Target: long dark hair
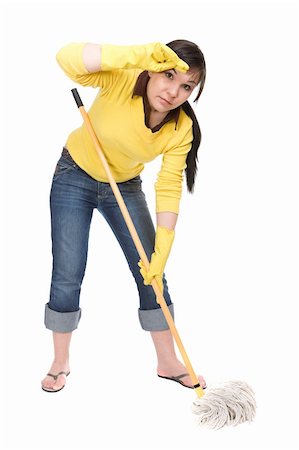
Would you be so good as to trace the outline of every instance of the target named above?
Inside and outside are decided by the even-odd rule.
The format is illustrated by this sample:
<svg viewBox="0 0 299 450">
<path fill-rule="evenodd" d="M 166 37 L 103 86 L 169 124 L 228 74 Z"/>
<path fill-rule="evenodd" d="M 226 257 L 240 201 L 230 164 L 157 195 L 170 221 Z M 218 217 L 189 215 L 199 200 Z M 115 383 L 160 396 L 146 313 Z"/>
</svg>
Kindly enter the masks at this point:
<svg viewBox="0 0 299 450">
<path fill-rule="evenodd" d="M 167 44 L 178 56 L 188 64 L 190 69 L 197 69 L 199 73 L 199 90 L 194 102 L 197 102 L 202 92 L 205 83 L 206 73 L 206 68 L 204 55 L 196 44 L 187 40 L 175 40 Z M 188 191 L 192 193 L 194 190 L 194 186 L 197 169 L 197 154 L 201 141 L 201 131 L 195 114 L 193 109 L 187 100 L 182 106 L 185 113 L 192 119 L 193 123 L 192 132 L 193 130 L 193 139 L 191 148 L 187 156 L 186 162 L 187 166 L 185 170 L 186 176 L 186 180 Z"/>
</svg>

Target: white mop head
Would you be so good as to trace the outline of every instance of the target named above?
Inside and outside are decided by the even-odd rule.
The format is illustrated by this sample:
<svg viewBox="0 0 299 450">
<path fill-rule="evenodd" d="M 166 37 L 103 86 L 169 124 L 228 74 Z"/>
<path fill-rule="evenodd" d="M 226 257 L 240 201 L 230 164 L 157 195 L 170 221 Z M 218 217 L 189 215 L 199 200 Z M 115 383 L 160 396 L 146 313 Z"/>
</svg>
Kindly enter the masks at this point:
<svg viewBox="0 0 299 450">
<path fill-rule="evenodd" d="M 255 416 L 256 408 L 256 402 L 254 397 L 254 393 L 250 386 L 246 383 L 241 381 L 229 381 L 217 387 L 208 388 L 203 397 L 195 399 L 192 406 L 192 412 L 198 416 L 197 420 L 199 425 L 202 425 L 214 429 L 219 429 L 226 425 L 235 426 L 244 422 L 247 421 L 251 422 Z"/>
</svg>

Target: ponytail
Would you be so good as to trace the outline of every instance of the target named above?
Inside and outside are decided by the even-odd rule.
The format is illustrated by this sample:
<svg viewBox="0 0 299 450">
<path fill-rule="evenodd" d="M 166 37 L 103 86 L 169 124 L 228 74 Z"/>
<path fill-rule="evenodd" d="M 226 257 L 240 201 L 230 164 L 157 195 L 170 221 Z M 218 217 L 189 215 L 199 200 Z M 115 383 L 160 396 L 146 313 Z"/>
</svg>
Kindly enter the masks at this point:
<svg viewBox="0 0 299 450">
<path fill-rule="evenodd" d="M 195 114 L 193 109 L 187 100 L 182 106 L 182 108 L 187 115 L 191 118 L 193 122 L 192 129 L 193 135 L 193 139 L 190 151 L 188 153 L 186 161 L 187 166 L 185 170 L 187 187 L 189 192 L 193 194 L 196 174 L 197 172 L 197 157 L 198 149 L 200 145 L 201 141 L 201 131 Z"/>
</svg>

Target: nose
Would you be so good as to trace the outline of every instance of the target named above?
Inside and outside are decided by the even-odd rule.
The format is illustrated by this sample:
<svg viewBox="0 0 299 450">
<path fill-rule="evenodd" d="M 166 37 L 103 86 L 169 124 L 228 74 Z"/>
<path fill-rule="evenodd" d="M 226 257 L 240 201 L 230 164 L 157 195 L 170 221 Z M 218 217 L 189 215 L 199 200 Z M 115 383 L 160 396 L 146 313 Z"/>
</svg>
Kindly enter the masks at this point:
<svg viewBox="0 0 299 450">
<path fill-rule="evenodd" d="M 176 98 L 178 96 L 178 92 L 179 86 L 174 83 L 173 83 L 168 87 L 168 91 L 169 97 L 174 98 Z"/>
</svg>

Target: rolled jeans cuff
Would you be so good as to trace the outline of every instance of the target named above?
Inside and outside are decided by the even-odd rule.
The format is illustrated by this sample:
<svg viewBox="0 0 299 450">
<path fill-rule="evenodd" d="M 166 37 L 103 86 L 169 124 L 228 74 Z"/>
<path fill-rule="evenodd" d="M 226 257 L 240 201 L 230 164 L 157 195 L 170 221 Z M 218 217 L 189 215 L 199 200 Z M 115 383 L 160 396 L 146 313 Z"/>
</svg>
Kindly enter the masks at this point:
<svg viewBox="0 0 299 450">
<path fill-rule="evenodd" d="M 147 331 L 159 331 L 168 330 L 169 328 L 163 312 L 161 308 L 150 310 L 138 310 L 139 320 L 142 328 Z M 174 320 L 174 308 L 172 302 L 168 307 L 168 308 Z"/>
<path fill-rule="evenodd" d="M 49 329 L 55 332 L 59 332 L 64 333 L 71 332 L 77 328 L 81 317 L 81 307 L 78 311 L 70 312 L 58 312 L 53 310 L 49 308 L 48 303 L 45 306 L 45 314 L 44 323 L 47 329 Z"/>
</svg>

